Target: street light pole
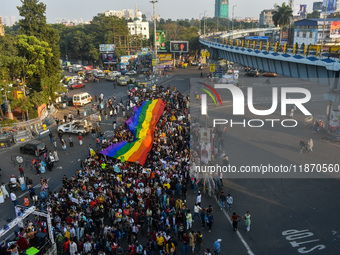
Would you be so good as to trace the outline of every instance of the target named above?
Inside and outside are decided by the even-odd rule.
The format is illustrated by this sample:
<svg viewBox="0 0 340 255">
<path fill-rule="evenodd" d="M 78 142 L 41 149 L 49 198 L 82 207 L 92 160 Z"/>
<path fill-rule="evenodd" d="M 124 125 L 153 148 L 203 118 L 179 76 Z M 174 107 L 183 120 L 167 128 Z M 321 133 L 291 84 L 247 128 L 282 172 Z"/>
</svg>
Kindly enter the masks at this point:
<svg viewBox="0 0 340 255">
<path fill-rule="evenodd" d="M 153 12 L 154 28 L 154 59 L 158 60 L 157 59 L 157 52 L 156 37 L 156 19 L 155 4 L 159 1 L 157 0 L 153 0 L 149 2 L 153 4 Z"/>
<path fill-rule="evenodd" d="M 204 12 L 204 16 L 203 19 L 204 17 L 204 22 L 203 27 L 204 25 L 204 37 L 205 39 L 206 25 L 206 18 L 205 14 L 207 11 L 206 9 Z"/>
<path fill-rule="evenodd" d="M 199 32 L 201 36 L 201 17 L 203 14 L 204 13 L 200 13 L 199 16 Z"/>
<path fill-rule="evenodd" d="M 234 8 L 238 5 L 233 5 L 232 10 L 232 40 L 234 36 L 234 30 L 233 32 L 234 28 Z"/>
<path fill-rule="evenodd" d="M 320 60 L 322 57 L 322 50 L 324 42 L 324 35 L 325 31 L 326 19 L 327 15 L 328 5 L 329 0 L 327 0 L 326 3 L 326 5 L 324 17 L 323 26 L 322 39 L 320 53 Z"/>
</svg>

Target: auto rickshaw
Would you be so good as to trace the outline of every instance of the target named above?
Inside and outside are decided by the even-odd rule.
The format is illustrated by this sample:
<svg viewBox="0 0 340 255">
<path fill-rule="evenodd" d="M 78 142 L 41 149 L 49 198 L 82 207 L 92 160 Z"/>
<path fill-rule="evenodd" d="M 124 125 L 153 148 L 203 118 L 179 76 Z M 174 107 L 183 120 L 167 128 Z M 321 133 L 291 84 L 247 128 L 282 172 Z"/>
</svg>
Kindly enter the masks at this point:
<svg viewBox="0 0 340 255">
<path fill-rule="evenodd" d="M 83 77 L 85 77 L 85 72 L 84 71 L 80 71 L 76 74 L 78 74 L 78 76 Z"/>
</svg>

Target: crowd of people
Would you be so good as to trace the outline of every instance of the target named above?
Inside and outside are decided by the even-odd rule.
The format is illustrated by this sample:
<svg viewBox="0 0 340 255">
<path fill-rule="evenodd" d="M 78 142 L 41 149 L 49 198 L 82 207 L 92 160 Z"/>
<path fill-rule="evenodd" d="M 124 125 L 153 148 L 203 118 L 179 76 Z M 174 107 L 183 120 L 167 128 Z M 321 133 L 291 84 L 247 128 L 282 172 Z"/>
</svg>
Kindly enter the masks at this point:
<svg viewBox="0 0 340 255">
<path fill-rule="evenodd" d="M 170 87 L 151 92 L 136 91 L 129 95 L 129 102 L 139 107 L 143 101 L 161 98 L 166 104 L 163 114 L 155 127 L 153 148 L 149 153 L 146 163 L 142 166 L 135 162 L 122 162 L 99 153 L 102 149 L 123 140 L 132 141 L 133 136 L 126 126 L 120 126 L 116 128 L 112 137 L 104 140 L 99 148 L 93 148 L 89 145 L 89 157 L 81 161 L 80 168 L 72 178 L 63 177 L 63 186 L 59 191 L 49 192 L 46 180 L 41 179 L 43 189 L 35 203 L 37 207 L 51 213 L 53 230 L 59 254 L 65 254 L 179 254 L 178 247 L 182 247 L 183 254 L 187 253 L 190 247 L 191 252 L 201 249 L 203 238 L 200 231 L 192 231 L 192 223 L 195 217 L 186 204 L 186 196 L 188 189 L 193 188 L 195 181 L 190 178 L 189 167 L 190 148 L 189 141 L 190 137 L 189 128 L 190 117 L 188 113 L 189 98 L 182 95 L 177 91 L 171 91 Z M 27 222 L 20 235 L 30 244 L 30 237 L 41 232 L 47 234 L 47 224 L 42 218 L 34 222 Z M 202 219 L 202 224 L 206 223 L 211 231 L 213 220 L 213 211 L 211 206 L 206 209 L 199 209 L 208 215 Z M 18 244 L 10 249 L 22 251 L 27 246 Z M 37 197 L 36 191 L 29 185 L 31 198 Z M 210 250 L 206 249 L 205 254 L 210 254 Z"/>
</svg>

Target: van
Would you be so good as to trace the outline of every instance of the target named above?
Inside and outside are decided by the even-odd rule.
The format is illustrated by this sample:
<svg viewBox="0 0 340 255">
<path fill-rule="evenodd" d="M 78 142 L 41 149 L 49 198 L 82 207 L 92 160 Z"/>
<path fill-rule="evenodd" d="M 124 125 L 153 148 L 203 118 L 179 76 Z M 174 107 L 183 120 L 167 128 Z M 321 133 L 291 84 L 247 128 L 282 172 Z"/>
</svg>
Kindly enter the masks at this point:
<svg viewBox="0 0 340 255">
<path fill-rule="evenodd" d="M 93 99 L 92 99 L 91 95 L 86 92 L 82 93 L 81 93 L 73 95 L 73 105 L 82 106 L 92 102 Z"/>
</svg>

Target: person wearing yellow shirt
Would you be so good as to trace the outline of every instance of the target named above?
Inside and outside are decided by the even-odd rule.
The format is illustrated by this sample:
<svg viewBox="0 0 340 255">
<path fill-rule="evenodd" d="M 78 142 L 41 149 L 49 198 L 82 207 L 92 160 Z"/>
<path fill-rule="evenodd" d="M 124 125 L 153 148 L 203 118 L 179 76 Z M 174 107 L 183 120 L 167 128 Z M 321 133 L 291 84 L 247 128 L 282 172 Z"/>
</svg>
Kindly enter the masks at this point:
<svg viewBox="0 0 340 255">
<path fill-rule="evenodd" d="M 166 189 L 170 189 L 170 185 L 167 181 L 167 183 L 163 184 L 163 188 Z"/>
<path fill-rule="evenodd" d="M 164 242 L 164 238 L 160 233 L 156 238 L 156 242 L 159 250 L 162 250 L 163 248 Z"/>
<path fill-rule="evenodd" d="M 177 209 L 181 209 L 183 205 L 183 204 L 182 200 L 178 197 L 178 199 L 176 201 L 175 208 Z"/>
</svg>

